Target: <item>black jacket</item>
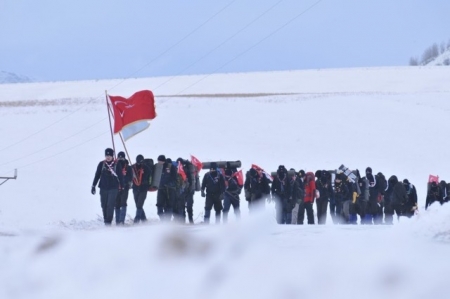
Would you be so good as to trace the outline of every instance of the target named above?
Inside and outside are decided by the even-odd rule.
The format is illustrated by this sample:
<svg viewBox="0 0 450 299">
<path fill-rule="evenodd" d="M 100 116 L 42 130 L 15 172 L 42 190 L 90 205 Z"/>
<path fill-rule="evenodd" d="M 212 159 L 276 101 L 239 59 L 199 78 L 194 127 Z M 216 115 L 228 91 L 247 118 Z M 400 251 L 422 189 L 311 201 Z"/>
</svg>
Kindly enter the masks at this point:
<svg viewBox="0 0 450 299">
<path fill-rule="evenodd" d="M 119 160 L 118 165 L 118 169 L 121 169 L 123 178 L 124 180 L 124 189 L 127 190 L 131 187 L 132 183 L 133 177 L 132 167 L 129 164 L 128 160 L 124 159 L 126 160 Z"/>
<path fill-rule="evenodd" d="M 287 174 L 282 181 L 277 176 L 275 177 L 273 182 L 271 188 L 272 195 L 276 195 L 281 199 L 285 198 L 289 198 L 291 194 L 290 185 L 287 176 Z"/>
<path fill-rule="evenodd" d="M 165 187 L 172 188 L 176 188 L 177 186 L 177 168 L 171 163 L 165 162 L 163 166 L 163 168 L 160 183 L 160 188 Z"/>
<path fill-rule="evenodd" d="M 347 183 L 341 181 L 340 183 L 336 183 L 335 181 L 334 187 L 334 191 L 333 189 L 334 195 L 334 199 L 337 201 L 341 202 L 341 203 L 348 199 L 349 190 L 348 189 Z"/>
<path fill-rule="evenodd" d="M 109 162 L 108 163 L 106 160 L 99 162 L 96 171 L 93 182 L 93 187 L 97 186 L 98 181 L 99 183 L 99 188 L 106 190 L 119 189 L 124 187 L 124 181 L 122 171 L 117 171 L 121 169 L 117 165 L 117 161 L 113 160 Z"/>
<path fill-rule="evenodd" d="M 207 194 L 215 196 L 223 194 L 225 190 L 225 182 L 223 176 L 217 171 L 213 173 L 211 172 L 206 173 L 203 178 L 201 189 L 204 193 L 205 189 Z"/>
<path fill-rule="evenodd" d="M 137 164 L 133 164 L 132 169 L 133 167 L 135 177 L 133 179 L 133 190 L 146 191 L 149 189 L 151 173 L 151 171 L 149 167 L 143 163 L 135 163 Z"/>
</svg>

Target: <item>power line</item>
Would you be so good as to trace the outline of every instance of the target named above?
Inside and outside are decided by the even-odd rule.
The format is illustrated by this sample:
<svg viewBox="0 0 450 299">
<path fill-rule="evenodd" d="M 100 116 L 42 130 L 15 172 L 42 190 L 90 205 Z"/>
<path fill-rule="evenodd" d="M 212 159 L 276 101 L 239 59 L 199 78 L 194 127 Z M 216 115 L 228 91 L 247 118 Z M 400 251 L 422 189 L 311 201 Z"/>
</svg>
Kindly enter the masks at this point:
<svg viewBox="0 0 450 299">
<path fill-rule="evenodd" d="M 103 119 L 81 130 L 76 133 L 71 135 L 48 146 L 40 149 L 31 153 L 11 161 L 1 164 L 0 163 L 0 167 L 23 159 L 43 151 L 47 149 L 63 142 L 87 130 L 95 126 L 101 122 L 102 122 L 107 118 L 103 118 Z"/>
<path fill-rule="evenodd" d="M 62 154 L 70 151 L 96 139 L 110 132 L 108 130 L 96 136 L 81 143 L 66 150 L 59 152 L 55 154 L 39 160 L 33 162 L 17 168 L 18 169 L 22 169 L 49 159 Z M 15 170 L 8 170 L 10 171 L 6 171 L 5 173 L 9 173 Z"/>
<path fill-rule="evenodd" d="M 205 79 L 218 71 L 237 59 L 245 54 L 269 38 L 274 35 L 294 21 L 317 5 L 324 0 L 319 0 L 300 13 L 295 16 L 272 32 L 244 51 L 237 55 L 233 58 L 221 66 L 213 71 L 212 73 L 206 75 L 199 80 L 177 93 L 177 95 L 179 95 L 185 91 L 189 89 Z"/>
<path fill-rule="evenodd" d="M 198 26 L 193 30 L 177 42 L 164 51 L 155 58 L 153 59 L 121 81 L 110 88 L 109 91 L 115 88 L 149 65 L 171 50 L 177 46 L 200 29 L 225 10 L 237 0 L 232 0 L 209 18 Z M 33 133 L 23 138 L 16 142 L 5 147 L 0 149 L 0 152 L 15 146 L 43 132 L 64 120 L 70 116 L 74 114 L 90 103 L 95 99 L 99 99 L 104 95 L 100 95 L 93 98 L 83 105 L 77 109 L 68 114 L 56 121 Z"/>
<path fill-rule="evenodd" d="M 216 50 L 225 44 L 230 40 L 252 25 L 261 18 L 277 6 L 282 2 L 285 0 L 280 0 L 266 10 L 261 14 L 254 19 L 245 26 L 232 35 L 224 41 L 197 60 L 195 61 L 187 67 L 180 72 L 170 78 L 153 89 L 153 90 L 157 90 L 159 88 L 172 80 L 177 76 L 178 76 L 208 56 Z"/>
</svg>

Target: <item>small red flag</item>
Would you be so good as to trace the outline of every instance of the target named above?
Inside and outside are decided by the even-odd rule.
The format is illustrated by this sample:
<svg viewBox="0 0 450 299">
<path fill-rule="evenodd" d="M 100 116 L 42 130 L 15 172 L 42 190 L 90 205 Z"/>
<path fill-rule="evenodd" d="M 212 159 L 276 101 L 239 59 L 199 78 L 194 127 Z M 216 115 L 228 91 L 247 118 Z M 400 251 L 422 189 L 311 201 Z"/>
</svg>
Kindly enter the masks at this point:
<svg viewBox="0 0 450 299">
<path fill-rule="evenodd" d="M 439 176 L 429 175 L 429 179 L 428 183 L 434 182 L 439 183 Z"/>
<path fill-rule="evenodd" d="M 124 128 L 139 121 L 146 121 L 154 119 L 156 115 L 154 100 L 154 96 L 151 90 L 143 90 L 138 92 L 137 92 L 130 97 L 128 99 L 120 96 L 109 96 L 112 106 L 114 114 L 114 133 L 118 133 Z"/>
<path fill-rule="evenodd" d="M 235 176 L 237 180 L 239 186 L 243 186 L 244 184 L 244 178 L 242 170 L 238 170 L 240 171 L 234 173 L 233 176 Z"/>
<path fill-rule="evenodd" d="M 254 164 L 253 163 L 251 167 L 255 169 L 260 175 L 262 174 L 268 179 L 271 181 L 273 181 L 273 179 L 271 175 L 265 171 L 260 167 Z"/>
<path fill-rule="evenodd" d="M 178 164 L 177 170 L 178 174 L 180 174 L 183 180 L 184 181 L 185 181 L 187 177 L 183 167 L 181 163 L 181 161 L 179 161 Z"/>
<path fill-rule="evenodd" d="M 191 163 L 197 168 L 197 172 L 200 172 L 203 166 L 202 162 L 201 162 L 195 157 L 191 155 Z"/>
</svg>

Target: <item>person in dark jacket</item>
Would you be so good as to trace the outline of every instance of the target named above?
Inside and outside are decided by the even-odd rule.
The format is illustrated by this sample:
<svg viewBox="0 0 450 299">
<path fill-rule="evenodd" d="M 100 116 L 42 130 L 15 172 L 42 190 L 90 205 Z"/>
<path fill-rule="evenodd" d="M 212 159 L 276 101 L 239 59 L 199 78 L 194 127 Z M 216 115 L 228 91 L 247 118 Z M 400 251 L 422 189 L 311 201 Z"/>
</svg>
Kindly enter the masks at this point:
<svg viewBox="0 0 450 299">
<path fill-rule="evenodd" d="M 239 196 L 243 187 L 239 185 L 236 176 L 233 176 L 233 172 L 229 167 L 225 171 L 225 184 L 226 186 L 224 195 L 223 210 L 223 223 L 227 223 L 228 219 L 228 213 L 232 205 L 234 212 L 236 219 L 240 219 L 240 200 Z"/>
<path fill-rule="evenodd" d="M 304 187 L 304 183 L 303 181 L 305 176 L 305 172 L 304 170 L 300 170 L 295 176 L 295 181 L 291 181 L 291 194 L 293 201 L 294 207 L 292 210 L 292 224 L 298 224 L 298 220 L 300 205 L 303 205 L 304 198 L 305 194 Z"/>
<path fill-rule="evenodd" d="M 133 183 L 133 187 L 132 185 L 134 199 L 136 206 L 136 214 L 134 219 L 134 223 L 144 222 L 147 220 L 145 212 L 143 208 L 147 195 L 150 183 L 151 169 L 144 163 L 144 159 L 143 155 L 139 154 L 136 158 L 136 163 L 132 165 L 132 167 L 134 174 Z"/>
<path fill-rule="evenodd" d="M 244 184 L 245 196 L 248 203 L 249 212 L 252 213 L 260 207 L 264 207 L 265 203 L 265 198 L 270 192 L 270 188 L 269 181 L 264 174 L 260 173 L 255 169 L 251 168 L 246 175 L 246 179 Z"/>
<path fill-rule="evenodd" d="M 441 191 L 442 199 L 443 197 L 442 204 L 450 201 L 450 196 L 449 192 L 450 192 L 449 186 L 450 184 L 447 184 L 446 181 L 442 180 L 441 180 L 439 184 L 439 187 Z"/>
<path fill-rule="evenodd" d="M 314 174 L 317 178 L 315 185 L 318 192 L 318 197 L 316 198 L 317 216 L 318 220 L 318 224 L 325 224 L 326 222 L 328 204 L 331 200 L 334 204 L 333 196 L 333 192 L 331 184 L 331 176 L 329 172 L 325 170 L 319 170 Z M 332 206 L 335 207 L 335 205 Z"/>
<path fill-rule="evenodd" d="M 375 224 L 383 224 L 383 218 L 385 206 L 385 195 L 387 188 L 387 181 L 383 173 L 379 172 L 376 175 L 377 184 L 378 192 L 378 199 L 377 201 L 379 205 L 378 213 L 375 218 L 374 220 Z"/>
<path fill-rule="evenodd" d="M 399 182 L 397 177 L 394 175 L 389 178 L 389 185 L 392 185 L 392 191 L 390 194 L 390 201 L 392 212 L 392 213 L 395 212 L 398 218 L 403 215 L 404 208 L 405 204 L 407 201 L 407 194 L 404 186 L 402 182 Z"/>
<path fill-rule="evenodd" d="M 223 208 L 221 199 L 225 190 L 225 182 L 223 176 L 219 172 L 217 168 L 217 163 L 212 162 L 210 166 L 210 171 L 205 174 L 203 178 L 201 189 L 201 196 L 206 198 L 205 201 L 205 208 L 204 223 L 209 225 L 210 221 L 210 213 L 214 205 L 215 215 L 215 220 L 216 224 L 220 224 L 221 212 Z"/>
<path fill-rule="evenodd" d="M 274 179 L 271 189 L 272 198 L 275 202 L 277 224 L 291 224 L 292 222 L 291 215 L 292 217 L 292 210 L 293 208 L 290 202 L 290 187 L 287 170 L 282 164 L 278 168 L 276 177 Z"/>
<path fill-rule="evenodd" d="M 410 183 L 408 179 L 404 179 L 403 182 L 407 196 L 407 199 L 404 205 L 403 215 L 410 218 L 414 215 L 416 210 L 417 210 L 417 193 L 416 189 L 414 185 Z"/>
<path fill-rule="evenodd" d="M 176 203 L 177 195 L 177 168 L 173 164 L 171 158 L 167 158 L 163 164 L 163 168 L 160 182 L 159 187 L 157 193 L 157 213 L 160 218 L 160 221 L 171 221 L 172 216 L 174 207 Z"/>
<path fill-rule="evenodd" d="M 130 186 L 131 188 L 133 176 L 132 169 L 127 159 L 125 159 L 125 152 L 118 152 L 118 171 L 121 171 L 124 180 L 124 184 L 123 188 L 119 192 L 117 197 L 115 209 L 115 213 L 116 225 L 124 225 L 127 209 L 127 202 Z"/>
<path fill-rule="evenodd" d="M 105 160 L 100 162 L 97 167 L 93 182 L 91 189 L 93 196 L 96 192 L 97 183 L 99 183 L 101 204 L 103 215 L 105 225 L 111 225 L 114 213 L 114 209 L 119 191 L 123 188 L 124 182 L 122 172 L 118 170 L 117 163 L 113 157 L 114 153 L 113 149 L 107 148 L 105 151 Z"/>
<path fill-rule="evenodd" d="M 427 193 L 425 208 L 426 209 L 432 204 L 435 202 L 439 202 L 442 206 L 443 202 L 443 199 L 442 192 L 439 186 L 436 182 L 431 182 L 430 185 L 430 187 Z"/>
<path fill-rule="evenodd" d="M 384 224 L 393 224 L 393 218 L 394 212 L 393 207 L 391 201 L 393 190 L 393 185 L 395 182 L 394 176 L 391 176 L 387 182 L 387 184 L 384 196 Z"/>
<path fill-rule="evenodd" d="M 364 224 L 377 224 L 379 223 L 376 218 L 380 214 L 381 206 L 379 202 L 379 188 L 376 176 L 372 175 L 372 168 L 367 166 L 366 170 L 366 174 L 365 178 L 368 184 L 368 194 L 369 194 L 366 211 L 364 220 Z"/>
<path fill-rule="evenodd" d="M 334 224 L 343 224 L 347 222 L 343 216 L 343 205 L 346 200 L 348 200 L 348 195 L 349 193 L 347 185 L 344 181 L 345 177 L 341 174 L 337 174 L 334 182 L 334 186 L 333 190 L 334 194 L 333 198 L 334 202 L 334 206 L 330 204 L 330 213 Z"/>
<path fill-rule="evenodd" d="M 184 189 L 180 195 L 180 199 L 184 200 L 184 203 L 180 201 L 179 206 L 182 210 L 183 218 L 183 222 L 186 222 L 186 213 L 187 211 L 188 221 L 191 225 L 194 223 L 193 218 L 193 208 L 195 189 L 196 180 L 195 173 L 195 167 L 190 161 L 186 159 L 178 158 L 177 161 L 181 161 L 183 169 L 186 175 L 186 179 Z"/>
</svg>

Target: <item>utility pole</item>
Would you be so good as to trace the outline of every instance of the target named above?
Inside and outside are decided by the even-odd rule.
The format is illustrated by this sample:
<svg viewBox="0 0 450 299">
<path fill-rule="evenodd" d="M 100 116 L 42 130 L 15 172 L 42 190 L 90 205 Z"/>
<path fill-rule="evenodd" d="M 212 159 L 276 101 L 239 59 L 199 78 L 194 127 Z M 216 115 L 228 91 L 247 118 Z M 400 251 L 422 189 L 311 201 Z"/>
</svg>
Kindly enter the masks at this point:
<svg viewBox="0 0 450 299">
<path fill-rule="evenodd" d="M 0 183 L 0 186 L 4 184 L 7 181 L 11 179 L 17 179 L 17 169 L 15 169 L 14 174 L 14 176 L 12 177 L 0 177 L 0 181 L 2 178 L 4 181 Z"/>
</svg>

